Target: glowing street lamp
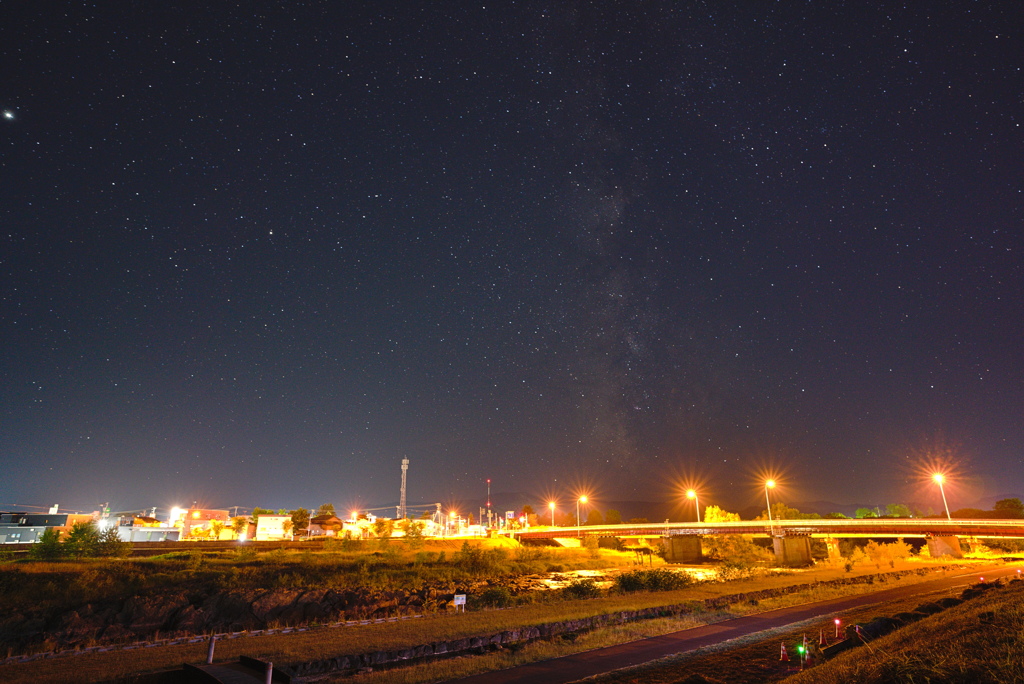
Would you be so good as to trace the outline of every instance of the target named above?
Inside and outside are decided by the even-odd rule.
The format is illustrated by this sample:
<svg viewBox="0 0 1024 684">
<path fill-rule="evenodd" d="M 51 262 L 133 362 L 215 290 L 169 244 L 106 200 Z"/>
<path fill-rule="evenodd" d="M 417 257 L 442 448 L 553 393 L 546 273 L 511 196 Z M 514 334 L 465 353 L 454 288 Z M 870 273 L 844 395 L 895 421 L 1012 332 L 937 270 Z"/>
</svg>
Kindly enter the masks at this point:
<svg viewBox="0 0 1024 684">
<path fill-rule="evenodd" d="M 768 479 L 765 483 L 765 490 L 767 506 L 768 506 L 767 510 L 769 519 L 770 527 L 774 526 L 772 518 L 770 501 L 769 494 L 769 489 L 776 487 L 776 482 L 772 479 Z"/>
<path fill-rule="evenodd" d="M 947 513 L 947 520 L 951 521 L 951 517 L 945 495 L 943 486 L 945 478 L 942 473 L 935 473 L 932 477 L 933 481 L 937 483 L 940 489 L 946 513 Z"/>
<path fill-rule="evenodd" d="M 550 501 L 548 505 L 551 513 L 551 526 L 554 527 L 555 525 L 555 511 L 556 505 L 554 501 Z"/>
<path fill-rule="evenodd" d="M 694 489 L 689 489 L 686 493 L 687 498 L 694 500 L 695 504 L 697 519 L 698 524 L 701 522 L 700 515 L 699 502 L 698 498 L 697 493 Z"/>
<path fill-rule="evenodd" d="M 588 500 L 587 496 L 583 495 L 578 499 L 576 503 L 577 523 L 577 536 L 581 538 L 581 529 L 580 508 L 580 504 L 586 504 Z"/>
</svg>

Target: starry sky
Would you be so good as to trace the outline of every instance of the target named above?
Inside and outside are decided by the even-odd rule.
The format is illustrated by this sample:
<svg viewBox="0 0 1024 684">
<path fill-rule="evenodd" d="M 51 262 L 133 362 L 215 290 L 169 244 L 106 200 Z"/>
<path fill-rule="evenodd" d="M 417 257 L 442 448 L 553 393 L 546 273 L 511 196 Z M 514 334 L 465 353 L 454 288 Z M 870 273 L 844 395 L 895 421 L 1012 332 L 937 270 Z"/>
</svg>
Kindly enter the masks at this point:
<svg viewBox="0 0 1024 684">
<path fill-rule="evenodd" d="M 16 1 L 0 5 L 0 278 L 0 509 L 33 506 L 121 510 L 192 503 L 210 507 L 387 506 L 398 502 L 401 458 L 410 458 L 409 503 L 482 500 L 486 489 L 568 501 L 585 489 L 593 500 L 671 501 L 685 482 L 700 483 L 703 502 L 739 507 L 764 501 L 759 478 L 776 473 L 783 501 L 942 503 L 918 476 L 937 464 L 948 469 L 951 508 L 1024 492 L 1024 228 L 1024 45 L 1019 3 L 710 2 L 132 3 L 114 1 L 53 6 Z"/>
</svg>

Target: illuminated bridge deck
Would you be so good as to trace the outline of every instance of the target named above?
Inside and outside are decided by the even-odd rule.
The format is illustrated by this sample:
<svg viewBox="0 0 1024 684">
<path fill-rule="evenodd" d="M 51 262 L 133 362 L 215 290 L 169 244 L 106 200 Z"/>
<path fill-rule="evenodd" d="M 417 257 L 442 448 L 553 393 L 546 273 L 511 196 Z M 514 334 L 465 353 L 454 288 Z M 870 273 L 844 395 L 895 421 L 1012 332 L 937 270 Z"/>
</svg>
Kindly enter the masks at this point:
<svg viewBox="0 0 1024 684">
<path fill-rule="evenodd" d="M 741 534 L 765 537 L 774 536 L 808 536 L 818 538 L 853 537 L 882 537 L 905 538 L 942 536 L 951 535 L 967 537 L 1000 538 L 1024 538 L 1024 520 L 930 519 L 825 519 L 768 521 L 750 521 L 707 523 L 656 523 L 605 525 L 587 525 L 580 527 L 553 527 L 535 526 L 529 529 L 511 532 L 512 536 L 520 540 L 566 538 L 581 536 L 620 537 L 655 537 L 677 535 Z"/>
</svg>

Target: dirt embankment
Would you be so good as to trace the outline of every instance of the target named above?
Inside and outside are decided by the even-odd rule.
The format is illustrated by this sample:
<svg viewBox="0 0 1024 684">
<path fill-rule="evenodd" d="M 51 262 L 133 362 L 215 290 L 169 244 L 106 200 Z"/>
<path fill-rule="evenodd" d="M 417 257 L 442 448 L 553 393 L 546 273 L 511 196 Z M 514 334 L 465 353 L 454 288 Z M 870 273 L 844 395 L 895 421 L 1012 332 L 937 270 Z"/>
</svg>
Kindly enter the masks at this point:
<svg viewBox="0 0 1024 684">
<path fill-rule="evenodd" d="M 416 590 L 328 589 L 299 590 L 287 588 L 223 590 L 200 588 L 188 591 L 151 592 L 119 599 L 95 601 L 57 612 L 33 608 L 7 614 L 0 619 L 0 646 L 15 652 L 37 649 L 40 645 L 58 650 L 88 645 L 221 632 L 225 632 L 424 613 L 443 609 L 457 593 L 474 595 L 494 586 L 505 586 L 513 595 L 546 588 L 543 575 L 531 575 L 469 583 L 440 583 Z"/>
</svg>

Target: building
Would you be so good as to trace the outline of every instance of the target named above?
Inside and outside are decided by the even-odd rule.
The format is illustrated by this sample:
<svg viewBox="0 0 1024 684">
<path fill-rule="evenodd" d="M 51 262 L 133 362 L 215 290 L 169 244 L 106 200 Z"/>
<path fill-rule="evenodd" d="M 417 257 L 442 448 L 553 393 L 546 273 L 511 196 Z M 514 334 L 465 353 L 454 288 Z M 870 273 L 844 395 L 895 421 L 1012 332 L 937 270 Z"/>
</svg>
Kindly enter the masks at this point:
<svg viewBox="0 0 1024 684">
<path fill-rule="evenodd" d="M 267 541 L 292 540 L 292 520 L 290 516 L 284 515 L 270 515 L 262 513 L 258 516 L 253 539 L 257 541 Z"/>
<path fill-rule="evenodd" d="M 57 514 L 53 513 L 39 514 L 19 512 L 0 513 L 0 544 L 35 543 L 46 529 L 56 529 L 63 539 L 75 524 L 82 522 L 92 522 L 96 519 L 91 514 Z"/>
<path fill-rule="evenodd" d="M 186 510 L 175 508 L 172 512 L 170 526 L 181 527 L 181 539 L 218 539 L 222 537 L 225 530 L 231 533 L 231 520 L 228 510 L 191 508 Z M 221 524 L 215 526 L 215 522 Z"/>
</svg>

